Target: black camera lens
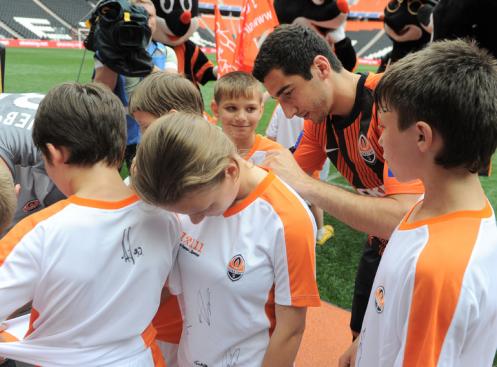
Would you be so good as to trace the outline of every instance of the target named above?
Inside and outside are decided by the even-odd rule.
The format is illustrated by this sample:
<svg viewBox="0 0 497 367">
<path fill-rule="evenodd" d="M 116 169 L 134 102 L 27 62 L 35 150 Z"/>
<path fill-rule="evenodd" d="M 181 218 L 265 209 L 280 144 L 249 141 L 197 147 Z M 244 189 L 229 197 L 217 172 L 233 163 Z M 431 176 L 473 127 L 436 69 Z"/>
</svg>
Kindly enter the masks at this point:
<svg viewBox="0 0 497 367">
<path fill-rule="evenodd" d="M 100 6 L 98 10 L 99 14 L 105 21 L 110 22 L 115 22 L 122 18 L 122 13 L 123 11 L 121 5 L 116 1 L 114 2 L 106 2 L 101 6 Z"/>
</svg>

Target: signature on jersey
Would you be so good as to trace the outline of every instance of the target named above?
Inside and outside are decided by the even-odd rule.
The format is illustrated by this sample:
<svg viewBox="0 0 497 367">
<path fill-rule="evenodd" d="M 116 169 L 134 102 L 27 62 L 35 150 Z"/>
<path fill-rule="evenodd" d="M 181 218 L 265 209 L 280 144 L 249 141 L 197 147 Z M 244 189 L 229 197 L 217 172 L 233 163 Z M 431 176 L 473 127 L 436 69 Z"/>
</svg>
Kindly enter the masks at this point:
<svg viewBox="0 0 497 367">
<path fill-rule="evenodd" d="M 134 266 L 135 262 L 135 258 L 137 258 L 143 255 L 143 250 L 141 246 L 133 247 L 131 246 L 130 239 L 129 240 L 131 228 L 130 226 L 123 231 L 122 244 L 122 248 L 123 254 L 121 258 L 122 259 L 126 262 L 131 262 Z"/>
</svg>

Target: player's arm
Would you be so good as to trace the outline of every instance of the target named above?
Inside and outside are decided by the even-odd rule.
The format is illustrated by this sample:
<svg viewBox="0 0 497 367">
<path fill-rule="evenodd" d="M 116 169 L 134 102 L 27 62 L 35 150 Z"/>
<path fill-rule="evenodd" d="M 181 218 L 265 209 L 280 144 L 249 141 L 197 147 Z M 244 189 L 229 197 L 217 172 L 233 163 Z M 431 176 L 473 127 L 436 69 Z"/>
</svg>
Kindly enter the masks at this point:
<svg viewBox="0 0 497 367">
<path fill-rule="evenodd" d="M 371 197 L 357 194 L 337 186 L 320 181 L 311 177 L 302 169 L 289 152 L 281 150 L 268 152 L 264 165 L 271 168 L 285 181 L 290 185 L 306 200 L 318 206 L 342 222 L 357 230 L 382 238 L 388 239 L 403 217 L 419 198 L 419 194 L 396 194 L 383 197 Z"/>
<path fill-rule="evenodd" d="M 276 326 L 270 339 L 268 348 L 265 355 L 262 366 L 267 367 L 273 366 L 292 367 L 294 363 L 302 338 L 305 327 L 306 315 L 307 307 L 298 307 L 275 305 Z"/>
<path fill-rule="evenodd" d="M 339 367 L 348 367 L 355 366 L 355 362 L 359 343 L 360 337 L 359 335 L 354 341 L 342 355 L 340 356 L 338 364 Z"/>
</svg>

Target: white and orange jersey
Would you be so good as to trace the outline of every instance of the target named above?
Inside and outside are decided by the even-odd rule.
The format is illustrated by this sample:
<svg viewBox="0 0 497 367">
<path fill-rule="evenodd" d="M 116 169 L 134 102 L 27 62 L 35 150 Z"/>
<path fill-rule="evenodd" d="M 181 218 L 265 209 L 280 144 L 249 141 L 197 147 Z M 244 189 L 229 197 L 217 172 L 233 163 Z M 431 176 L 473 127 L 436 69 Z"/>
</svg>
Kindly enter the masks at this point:
<svg viewBox="0 0 497 367">
<path fill-rule="evenodd" d="M 155 330 L 149 326 L 159 306 L 161 292 L 172 265 L 180 235 L 178 219 L 175 215 L 145 204 L 134 195 L 125 200 L 117 202 L 96 201 L 73 196 L 32 215 L 18 223 L 0 242 L 0 322 L 25 303 L 32 301 L 29 331 L 22 341 L 0 344 L 0 355 L 33 364 L 48 366 L 115 366 L 150 366 L 152 355 L 149 347 L 153 341 Z"/>
<path fill-rule="evenodd" d="M 243 158 L 257 165 L 261 165 L 265 159 L 267 151 L 273 150 L 284 149 L 280 144 L 261 135 L 257 134 L 255 138 L 255 141 L 252 147 L 249 151 Z"/>
<path fill-rule="evenodd" d="M 361 333 L 361 337 L 356 360 L 356 366 L 385 366 L 424 367 L 491 366 L 497 346 L 497 228 L 494 213 L 489 203 L 482 211 L 466 211 L 456 212 L 430 219 L 408 223 L 409 213 L 394 232 L 385 251 L 375 278 Z"/>
<path fill-rule="evenodd" d="M 247 197 L 230 208 L 221 216 L 205 218 L 195 226 L 187 216 L 179 216 L 183 227 L 178 258 L 170 278 L 170 290 L 178 295 L 184 318 L 184 326 L 178 353 L 179 366 L 261 366 L 271 334 L 275 327 L 275 304 L 297 307 L 320 306 L 320 301 L 315 278 L 315 226 L 311 214 L 302 200 L 296 193 L 270 172 L 254 191 Z"/>
</svg>

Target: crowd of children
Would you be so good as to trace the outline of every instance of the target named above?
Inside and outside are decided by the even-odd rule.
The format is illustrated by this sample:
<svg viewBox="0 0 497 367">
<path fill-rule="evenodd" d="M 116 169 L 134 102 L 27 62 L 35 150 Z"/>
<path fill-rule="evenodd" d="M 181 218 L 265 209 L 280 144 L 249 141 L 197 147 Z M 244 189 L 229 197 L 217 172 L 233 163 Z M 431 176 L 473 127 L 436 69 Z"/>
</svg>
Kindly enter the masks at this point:
<svg viewBox="0 0 497 367">
<path fill-rule="evenodd" d="M 316 223 L 306 201 L 268 166 L 286 147 L 254 132 L 263 112 L 263 87 L 250 73 L 228 72 L 216 82 L 211 108 L 221 127 L 206 121 L 200 91 L 181 75 L 157 72 L 147 77 L 134 88 L 127 112 L 116 95 L 100 83 L 65 83 L 52 88 L 39 105 L 32 131 L 33 144 L 41 152 L 46 172 L 65 198 L 19 221 L 0 240 L 0 322 L 0 357 L 43 366 L 219 366 L 292 367 L 304 333 L 307 307 L 320 307 L 315 265 Z M 438 42 L 395 63 L 379 81 L 373 95 L 375 127 L 381 132 L 377 142 L 388 165 L 387 172 L 402 182 L 421 180 L 425 190 L 393 231 L 376 274 L 359 335 L 338 362 L 340 366 L 491 366 L 497 347 L 497 226 L 494 212 L 483 191 L 476 172 L 489 164 L 497 146 L 497 61 L 474 44 L 459 40 Z M 306 81 L 325 80 L 332 71 L 318 55 L 307 79 L 281 69 L 271 70 L 262 79 L 272 94 L 283 101 L 281 109 L 291 118 L 292 94 Z M 0 159 L 0 230 L 11 225 L 16 208 L 16 194 L 9 166 Z M 118 173 L 126 151 L 126 112 L 135 118 L 143 135 L 126 184 Z M 28 303 L 30 312 L 20 317 L 9 317 Z M 293 114 L 309 116 L 317 111 L 294 110 Z"/>
</svg>

